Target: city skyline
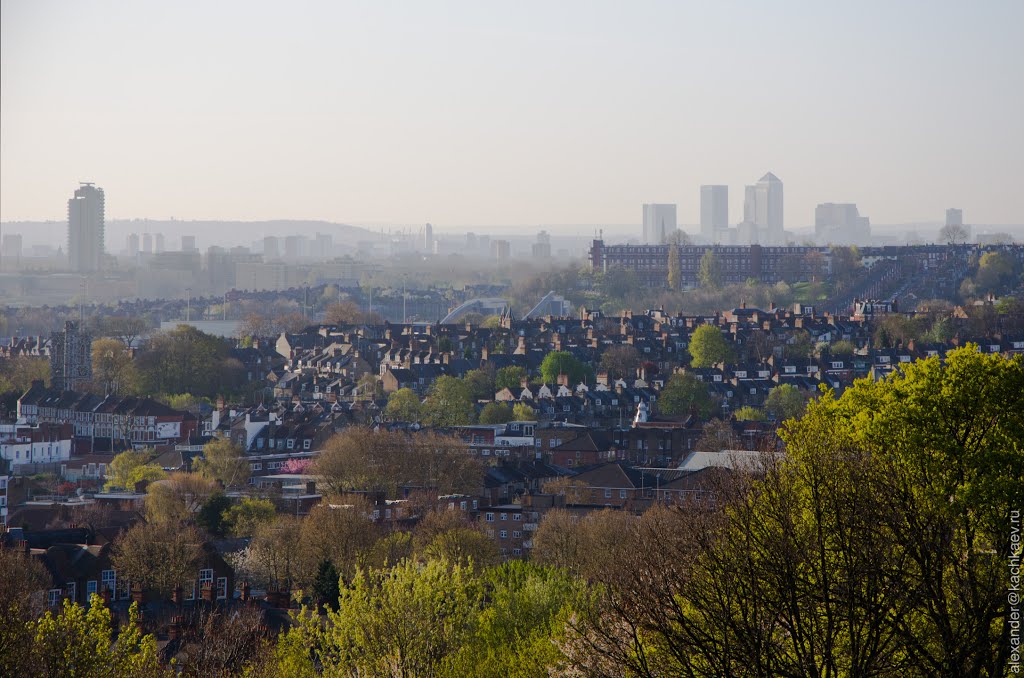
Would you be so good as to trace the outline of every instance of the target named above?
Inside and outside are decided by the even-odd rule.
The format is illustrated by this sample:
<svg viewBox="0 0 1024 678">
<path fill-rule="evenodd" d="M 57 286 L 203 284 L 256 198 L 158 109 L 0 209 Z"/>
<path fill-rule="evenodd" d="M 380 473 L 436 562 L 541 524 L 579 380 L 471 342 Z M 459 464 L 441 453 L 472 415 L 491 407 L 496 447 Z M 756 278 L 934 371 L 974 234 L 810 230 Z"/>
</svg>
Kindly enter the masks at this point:
<svg viewBox="0 0 1024 678">
<path fill-rule="evenodd" d="M 815 206 L 826 200 L 854 201 L 880 225 L 938 220 L 949 205 L 962 205 L 978 224 L 1023 223 L 1024 215 L 1012 196 L 1024 135 L 1014 116 L 1022 107 L 1020 48 L 1013 31 L 1024 18 L 1024 5 L 1004 1 L 968 8 L 949 3 L 807 7 L 798 5 L 682 7 L 656 2 L 625 10 L 581 4 L 498 9 L 453 3 L 446 8 L 311 5 L 304 14 L 281 14 L 270 3 L 159 6 L 142 3 L 78 4 L 3 2 L 0 221 L 61 219 L 59 197 L 74 181 L 95 180 L 109 191 L 108 218 L 319 219 L 337 222 L 455 225 L 632 223 L 639 203 L 677 203 L 680 224 L 699 222 L 699 185 L 742 186 L 763 167 L 786 179 L 787 226 L 811 225 Z M 632 104 L 658 90 L 659 107 L 640 110 Z M 742 191 L 731 191 L 729 213 L 742 214 Z M 197 48 L 185 54 L 173 48 L 184 35 Z M 77 53 L 74 69 L 59 55 Z"/>
</svg>

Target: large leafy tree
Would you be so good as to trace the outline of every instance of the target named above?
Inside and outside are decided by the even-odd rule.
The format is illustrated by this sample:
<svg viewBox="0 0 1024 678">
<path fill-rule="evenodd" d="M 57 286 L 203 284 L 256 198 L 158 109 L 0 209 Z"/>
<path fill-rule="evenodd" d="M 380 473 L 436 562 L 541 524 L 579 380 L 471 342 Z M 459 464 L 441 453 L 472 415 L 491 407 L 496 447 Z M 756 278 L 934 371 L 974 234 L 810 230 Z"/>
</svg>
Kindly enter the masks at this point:
<svg viewBox="0 0 1024 678">
<path fill-rule="evenodd" d="M 145 504 L 146 517 L 152 523 L 168 522 L 173 523 L 182 523 L 194 520 L 198 512 L 212 494 L 219 490 L 217 484 L 213 481 L 193 473 L 174 473 L 165 480 L 153 483 L 148 488 Z"/>
<path fill-rule="evenodd" d="M 436 379 L 429 392 L 422 406 L 423 421 L 428 425 L 438 427 L 465 425 L 472 423 L 475 416 L 470 390 L 463 381 L 455 377 L 445 375 Z"/>
<path fill-rule="evenodd" d="M 391 393 L 385 410 L 385 414 L 391 421 L 416 422 L 420 419 L 421 413 L 421 403 L 418 395 L 411 388 L 401 388 Z"/>
<path fill-rule="evenodd" d="M 688 348 L 691 358 L 691 366 L 699 368 L 710 367 L 718 363 L 730 363 L 733 359 L 733 351 L 725 337 L 717 327 L 705 324 L 696 328 L 691 335 Z"/>
<path fill-rule="evenodd" d="M 169 595 L 176 586 L 182 586 L 195 578 L 201 561 L 203 536 L 196 528 L 168 522 L 150 524 L 138 524 L 119 537 L 114 548 L 113 563 L 122 576 L 133 582 L 142 583 L 145 587 L 156 591 L 165 596 Z"/>
<path fill-rule="evenodd" d="M 469 395 L 472 401 L 489 400 L 493 399 L 495 391 L 495 373 L 492 367 L 491 369 L 481 369 L 471 370 L 464 375 L 463 380 L 468 390 Z"/>
<path fill-rule="evenodd" d="M 510 404 L 496 402 L 492 402 L 486 404 L 481 410 L 479 418 L 479 423 L 484 424 L 499 424 L 506 423 L 513 420 L 513 408 Z"/>
<path fill-rule="evenodd" d="M 472 626 L 473 634 L 445 663 L 445 674 L 453 676 L 506 676 L 513 678 L 558 674 L 566 669 L 559 645 L 572 614 L 587 603 L 584 584 L 563 570 L 520 561 L 511 561 L 484 571 L 481 576 L 488 603 L 477 614 Z"/>
<path fill-rule="evenodd" d="M 806 408 L 806 400 L 802 392 L 795 386 L 791 384 L 781 384 L 770 391 L 765 402 L 765 409 L 768 415 L 776 420 L 780 421 L 800 416 Z"/>
<path fill-rule="evenodd" d="M 137 483 L 144 481 L 153 482 L 164 478 L 168 475 L 157 465 L 152 463 L 153 455 L 148 450 L 128 450 L 115 456 L 107 466 L 105 489 L 117 489 L 132 490 Z"/>
<path fill-rule="evenodd" d="M 681 287 L 682 279 L 679 246 L 674 242 L 669 245 L 667 268 L 667 286 L 669 290 L 678 291 Z"/>
<path fill-rule="evenodd" d="M 270 500 L 246 497 L 226 510 L 223 515 L 224 524 L 231 535 L 237 537 L 251 537 L 259 526 L 273 521 L 276 514 L 275 506 Z"/>
<path fill-rule="evenodd" d="M 390 569 L 365 572 L 360 570 L 351 586 L 342 589 L 337 612 L 328 611 L 325 622 L 308 614 L 297 615 L 294 626 L 285 634 L 279 651 L 282 667 L 290 675 L 312 675 L 315 665 L 356 675 L 439 675 L 445 659 L 467 643 L 471 636 L 472 622 L 482 601 L 483 587 L 471 568 L 445 561 L 429 561 L 424 566 L 409 560 Z"/>
<path fill-rule="evenodd" d="M 718 257 L 713 250 L 708 249 L 701 257 L 698 278 L 702 287 L 715 289 L 722 285 L 722 277 L 721 264 Z"/>
<path fill-rule="evenodd" d="M 1024 409 L 1024 359 L 982 354 L 972 346 L 903 367 L 901 373 L 883 381 L 861 380 L 837 399 L 830 393 L 810 404 L 803 418 L 788 421 L 782 432 L 788 454 L 783 458 L 766 457 L 759 474 L 733 474 L 734 483 L 720 484 L 715 503 L 650 514 L 658 538 L 624 532 L 621 564 L 598 571 L 594 579 L 602 585 L 600 613 L 577 628 L 579 647 L 573 658 L 583 672 L 602 667 L 635 675 L 882 675 L 998 676 L 1008 673 L 1010 624 L 1006 602 L 1013 510 L 1024 502 L 1024 428 L 1018 413 Z"/>
<path fill-rule="evenodd" d="M 537 413 L 534 409 L 525 403 L 520 402 L 515 404 L 513 407 L 513 421 L 532 421 L 536 420 Z"/>
<path fill-rule="evenodd" d="M 601 356 L 600 365 L 602 369 L 606 370 L 612 379 L 630 379 L 635 376 L 637 368 L 641 366 L 641 354 L 635 346 L 628 344 L 608 347 Z"/>
<path fill-rule="evenodd" d="M 103 394 L 129 393 L 134 390 L 137 377 L 132 356 L 127 346 L 118 339 L 110 338 L 101 338 L 93 341 L 92 350 L 93 381 L 96 389 Z"/>
<path fill-rule="evenodd" d="M 13 358 L 0 361 L 0 393 L 12 391 L 23 393 L 31 387 L 33 381 L 38 380 L 48 384 L 51 378 L 49 361 L 45 358 L 26 356 L 18 356 Z"/>
<path fill-rule="evenodd" d="M 579 361 L 570 353 L 566 351 L 552 351 L 546 355 L 540 367 L 541 376 L 545 383 L 553 384 L 557 382 L 560 374 L 566 374 L 571 386 L 587 380 L 591 377 L 592 371 L 589 366 Z"/>
<path fill-rule="evenodd" d="M 677 373 L 672 376 L 662 389 L 657 400 L 658 408 L 662 414 L 671 416 L 687 414 L 692 411 L 702 418 L 708 418 L 714 409 L 714 403 L 706 385 L 691 374 L 685 373 Z"/>
<path fill-rule="evenodd" d="M 87 609 L 66 599 L 59 613 L 47 612 L 45 616 L 29 625 L 35 641 L 23 649 L 22 675 L 102 677 L 111 676 L 138 676 L 143 677 L 174 676 L 173 672 L 160 667 L 155 637 L 141 633 L 141 616 L 135 603 L 130 607 L 127 622 L 121 624 L 115 642 L 110 610 L 104 606 L 100 597 L 94 594 Z"/>
<path fill-rule="evenodd" d="M 0 600 L 0 675 L 14 676 L 23 668 L 26 649 L 31 647 L 33 639 L 29 623 L 41 615 L 45 601 L 37 593 L 49 588 L 51 576 L 44 566 L 34 558 L 19 549 L 0 548 Z"/>
<path fill-rule="evenodd" d="M 196 464 L 196 471 L 205 478 L 221 482 L 226 487 L 239 487 L 247 484 L 251 471 L 251 467 L 242 450 L 228 439 L 224 438 L 217 438 L 206 444 L 203 448 L 203 456 Z"/>
<path fill-rule="evenodd" d="M 137 366 L 142 389 L 149 393 L 165 393 L 169 394 L 188 393 L 199 396 L 214 397 L 219 393 L 233 391 L 240 386 L 245 369 L 238 360 L 229 356 L 229 345 L 221 339 L 204 333 L 190 326 L 180 324 L 176 329 L 158 333 L 150 337 L 137 359 Z"/>
<path fill-rule="evenodd" d="M 434 488 L 438 494 L 465 493 L 475 491 L 481 480 L 481 465 L 457 438 L 425 433 L 408 435 L 403 432 L 349 428 L 330 439 L 317 459 L 313 471 L 327 490 L 334 494 L 344 494 L 353 491 L 382 491 L 388 498 L 397 498 L 403 485 Z"/>
<path fill-rule="evenodd" d="M 524 367 L 516 366 L 510 366 L 501 368 L 497 371 L 494 384 L 495 390 L 500 390 L 508 387 L 512 392 L 517 394 L 520 392 L 522 380 L 527 377 L 527 372 Z"/>
</svg>

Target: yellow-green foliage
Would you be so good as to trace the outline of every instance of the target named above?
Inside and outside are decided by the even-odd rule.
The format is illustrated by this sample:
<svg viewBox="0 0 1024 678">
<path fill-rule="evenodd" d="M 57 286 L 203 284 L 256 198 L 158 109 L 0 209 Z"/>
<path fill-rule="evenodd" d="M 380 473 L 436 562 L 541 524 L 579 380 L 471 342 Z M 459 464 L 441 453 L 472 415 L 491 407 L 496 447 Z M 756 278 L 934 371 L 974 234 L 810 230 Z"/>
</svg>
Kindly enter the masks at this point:
<svg viewBox="0 0 1024 678">
<path fill-rule="evenodd" d="M 127 677 L 169 676 L 174 674 L 159 665 L 155 638 L 151 635 L 143 635 L 139 629 L 140 617 L 136 604 L 131 605 L 128 621 L 122 624 L 116 639 L 112 635 L 110 611 L 104 606 L 100 597 L 94 594 L 87 609 L 66 599 L 58 615 L 48 611 L 39 621 L 29 623 L 35 641 L 31 648 L 24 648 L 30 655 L 29 664 L 33 675 L 102 678 L 112 676 Z"/>
</svg>

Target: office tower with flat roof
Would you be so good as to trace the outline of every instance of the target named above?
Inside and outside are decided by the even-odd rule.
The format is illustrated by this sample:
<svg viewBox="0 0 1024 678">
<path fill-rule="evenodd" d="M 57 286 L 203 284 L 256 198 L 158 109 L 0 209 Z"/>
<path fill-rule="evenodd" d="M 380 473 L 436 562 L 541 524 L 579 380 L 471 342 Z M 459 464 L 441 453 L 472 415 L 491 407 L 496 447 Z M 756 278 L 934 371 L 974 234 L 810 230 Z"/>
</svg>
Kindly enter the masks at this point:
<svg viewBox="0 0 1024 678">
<path fill-rule="evenodd" d="M 780 244 L 784 241 L 783 196 L 783 184 L 775 175 L 770 172 L 764 175 L 755 186 L 756 205 L 755 216 L 755 222 L 760 232 L 764 234 L 766 244 Z"/>
<path fill-rule="evenodd" d="M 753 225 L 756 221 L 756 204 L 757 200 L 756 193 L 756 186 L 752 185 L 746 185 L 744 192 L 744 216 L 743 221 Z"/>
<path fill-rule="evenodd" d="M 950 226 L 963 226 L 963 210 L 956 208 L 950 208 L 946 210 L 946 216 L 945 225 Z"/>
<path fill-rule="evenodd" d="M 834 244 L 847 244 L 864 245 L 869 244 L 870 236 L 870 221 L 868 217 L 861 216 L 856 205 L 852 204 L 823 203 L 818 205 L 815 210 L 815 237 L 819 245 Z"/>
<path fill-rule="evenodd" d="M 196 240 L 195 236 L 184 235 L 181 239 L 181 251 L 185 252 L 189 252 L 198 251 L 196 244 Z"/>
<path fill-rule="evenodd" d="M 433 252 L 433 245 L 434 241 L 433 232 L 433 228 L 431 223 L 427 223 L 424 228 L 424 237 L 423 250 L 429 253 Z"/>
<path fill-rule="evenodd" d="M 263 238 L 263 255 L 266 262 L 280 257 L 279 242 L 277 237 L 271 236 L 267 236 Z"/>
<path fill-rule="evenodd" d="M 677 227 L 676 210 L 676 204 L 661 204 L 654 203 L 643 205 L 643 244 L 659 245 L 665 242 L 666 236 L 675 232 Z"/>
<path fill-rule="evenodd" d="M 3 235 L 2 242 L 0 246 L 0 253 L 3 257 L 15 260 L 20 259 L 23 251 L 23 239 L 21 234 L 12 234 L 8 233 Z"/>
<path fill-rule="evenodd" d="M 491 253 L 494 260 L 499 263 L 507 261 L 510 257 L 511 248 L 509 240 L 498 239 L 490 242 Z"/>
<path fill-rule="evenodd" d="M 537 241 L 531 246 L 531 252 L 534 259 L 547 259 L 551 257 L 551 249 L 550 236 L 547 232 L 542 230 L 537 236 Z"/>
<path fill-rule="evenodd" d="M 315 251 L 313 255 L 315 258 L 328 260 L 332 258 L 334 249 L 333 236 L 328 233 L 321 233 L 317 232 L 315 238 Z"/>
<path fill-rule="evenodd" d="M 305 256 L 307 240 L 304 236 L 298 235 L 291 235 L 284 238 L 285 251 L 284 255 L 286 259 L 293 261 Z"/>
<path fill-rule="evenodd" d="M 705 185 L 700 187 L 700 218 L 701 234 L 706 243 L 719 243 L 721 230 L 728 228 L 728 185 Z"/>
<path fill-rule="evenodd" d="M 161 253 L 165 251 L 165 239 L 163 233 L 156 233 L 154 237 L 154 253 Z"/>
<path fill-rule="evenodd" d="M 104 193 L 102 189 L 95 187 L 93 183 L 83 182 L 68 202 L 68 255 L 71 270 L 77 272 L 94 272 L 100 270 L 104 254 L 105 208 Z"/>
<path fill-rule="evenodd" d="M 136 233 L 132 233 L 127 236 L 126 241 L 126 252 L 131 257 L 137 256 L 140 250 L 140 236 Z"/>
</svg>

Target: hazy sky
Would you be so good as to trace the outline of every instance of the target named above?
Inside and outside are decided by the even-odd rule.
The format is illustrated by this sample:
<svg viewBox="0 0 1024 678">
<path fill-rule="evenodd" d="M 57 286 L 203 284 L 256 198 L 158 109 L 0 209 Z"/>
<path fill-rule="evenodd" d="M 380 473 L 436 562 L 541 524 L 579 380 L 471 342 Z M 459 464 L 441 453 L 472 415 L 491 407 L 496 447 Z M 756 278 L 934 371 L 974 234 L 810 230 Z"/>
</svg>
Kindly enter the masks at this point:
<svg viewBox="0 0 1024 678">
<path fill-rule="evenodd" d="M 682 223 L 697 223 L 700 183 L 730 184 L 730 221 L 742 218 L 742 188 L 770 170 L 785 182 L 786 227 L 810 225 L 817 202 L 855 202 L 875 224 L 942 219 L 945 207 L 962 207 L 970 223 L 1024 223 L 1024 73 L 1024 2 L 722 2 L 365 2 L 198 2 L 2 0 L 0 23 L 0 220 L 64 219 L 67 200 L 80 180 L 93 180 L 106 190 L 109 217 L 246 219 L 309 218 L 360 223 L 434 223 L 441 231 L 465 224 L 567 224 L 640 223 L 642 202 L 677 202 Z"/>
</svg>

